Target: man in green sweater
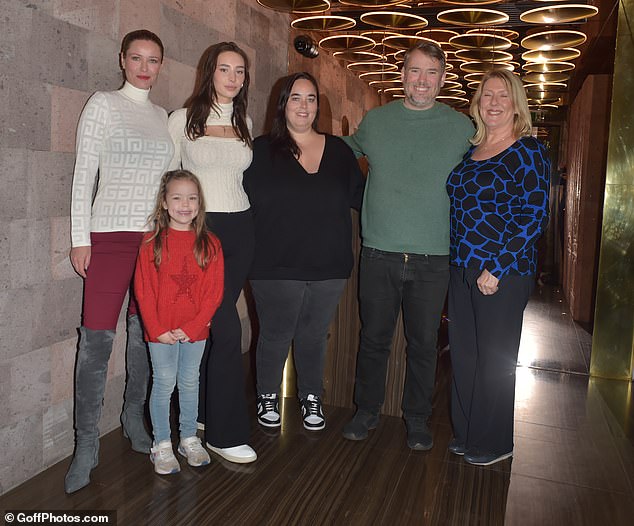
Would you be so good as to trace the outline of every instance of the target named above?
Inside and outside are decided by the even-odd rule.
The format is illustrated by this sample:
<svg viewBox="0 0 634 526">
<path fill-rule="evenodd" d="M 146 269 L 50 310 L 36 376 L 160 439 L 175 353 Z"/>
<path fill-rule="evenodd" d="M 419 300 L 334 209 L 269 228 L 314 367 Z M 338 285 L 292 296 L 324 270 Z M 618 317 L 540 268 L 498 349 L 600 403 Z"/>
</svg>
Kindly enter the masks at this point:
<svg viewBox="0 0 634 526">
<path fill-rule="evenodd" d="M 407 367 L 402 406 L 407 428 L 407 443 L 411 449 L 428 450 L 434 445 L 427 421 L 431 413 L 437 351 L 437 333 L 448 284 L 449 270 L 449 201 L 444 184 L 452 168 L 460 162 L 475 131 L 468 117 L 435 100 L 445 80 L 445 55 L 439 47 L 431 43 L 421 43 L 406 52 L 402 75 L 405 98 L 374 109 L 367 113 L 355 134 L 344 139 L 358 156 L 366 156 L 370 167 L 361 214 L 362 234 L 359 293 L 362 327 L 355 386 L 356 415 L 343 429 L 343 437 L 352 440 L 362 440 L 378 425 L 380 408 L 384 401 L 387 364 L 398 314 L 402 306 L 407 349 Z"/>
</svg>

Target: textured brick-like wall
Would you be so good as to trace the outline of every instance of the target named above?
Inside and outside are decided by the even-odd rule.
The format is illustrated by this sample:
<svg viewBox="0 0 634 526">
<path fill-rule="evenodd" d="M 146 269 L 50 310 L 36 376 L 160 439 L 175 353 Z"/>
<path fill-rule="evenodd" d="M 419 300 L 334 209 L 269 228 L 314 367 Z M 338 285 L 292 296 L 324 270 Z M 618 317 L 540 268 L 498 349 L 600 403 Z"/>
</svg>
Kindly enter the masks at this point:
<svg viewBox="0 0 634 526">
<path fill-rule="evenodd" d="M 257 134 L 262 130 L 270 86 L 287 71 L 289 16 L 265 9 L 251 0 L 28 0 L 3 0 L 0 24 L 0 183 L 3 197 L 0 218 L 4 227 L 0 236 L 0 494 L 70 454 L 73 448 L 73 371 L 81 309 L 82 279 L 75 275 L 68 260 L 70 189 L 74 159 L 75 130 L 80 110 L 93 91 L 118 89 L 121 79 L 117 56 L 121 37 L 130 30 L 147 27 L 163 38 L 166 49 L 165 64 L 151 98 L 169 111 L 182 106 L 192 89 L 197 61 L 205 47 L 222 40 L 234 40 L 245 49 L 253 63 L 250 111 Z M 124 357 L 125 332 L 122 315 L 111 361 L 104 409 L 100 429 L 104 433 L 118 426 L 125 372 Z M 250 327 L 244 299 L 239 306 L 244 320 L 245 346 L 249 343 Z"/>
</svg>

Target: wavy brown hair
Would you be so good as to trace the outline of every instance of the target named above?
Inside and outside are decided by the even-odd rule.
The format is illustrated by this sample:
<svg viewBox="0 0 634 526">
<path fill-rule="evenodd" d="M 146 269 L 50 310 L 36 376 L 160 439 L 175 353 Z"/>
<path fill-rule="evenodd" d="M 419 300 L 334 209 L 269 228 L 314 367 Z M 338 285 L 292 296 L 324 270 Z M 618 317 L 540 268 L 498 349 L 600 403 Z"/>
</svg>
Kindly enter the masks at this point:
<svg viewBox="0 0 634 526">
<path fill-rule="evenodd" d="M 252 148 L 252 138 L 247 125 L 248 90 L 250 82 L 248 55 L 234 42 L 222 42 L 211 46 L 205 50 L 198 63 L 196 80 L 194 90 L 185 105 L 187 109 L 187 117 L 185 131 L 188 138 L 194 140 L 205 135 L 205 126 L 210 110 L 220 114 L 217 102 L 217 94 L 212 80 L 217 66 L 218 56 L 224 52 L 233 52 L 238 54 L 243 58 L 245 66 L 245 75 L 243 85 L 233 100 L 233 112 L 231 121 L 234 131 L 240 140 Z"/>
<path fill-rule="evenodd" d="M 199 212 L 192 222 L 191 226 L 196 235 L 193 252 L 198 265 L 204 270 L 210 260 L 215 257 L 215 250 L 210 239 L 205 223 L 205 203 L 201 185 L 199 180 L 192 172 L 185 170 L 173 170 L 165 173 L 161 180 L 154 209 L 148 221 L 152 224 L 152 233 L 145 242 L 149 243 L 154 240 L 154 263 L 156 268 L 160 268 L 163 252 L 163 243 L 167 244 L 169 240 L 168 230 L 170 218 L 165 205 L 169 183 L 180 180 L 190 181 L 196 185 L 199 198 Z"/>
</svg>

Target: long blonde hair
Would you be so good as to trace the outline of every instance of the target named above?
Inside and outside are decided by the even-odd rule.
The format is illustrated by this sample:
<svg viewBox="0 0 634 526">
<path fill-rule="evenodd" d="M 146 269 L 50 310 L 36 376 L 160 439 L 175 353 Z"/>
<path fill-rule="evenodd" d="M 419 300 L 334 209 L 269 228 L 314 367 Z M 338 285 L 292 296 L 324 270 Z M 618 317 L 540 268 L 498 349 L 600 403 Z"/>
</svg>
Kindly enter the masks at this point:
<svg viewBox="0 0 634 526">
<path fill-rule="evenodd" d="M 193 173 L 187 170 L 173 170 L 165 173 L 162 177 L 156 199 L 156 203 L 153 211 L 149 218 L 149 222 L 152 226 L 152 233 L 145 242 L 149 243 L 154 240 L 154 263 L 156 268 L 161 267 L 163 243 L 168 241 L 167 231 L 169 226 L 170 218 L 165 206 L 168 186 L 171 182 L 179 180 L 189 181 L 195 184 L 199 198 L 199 212 L 192 222 L 192 229 L 195 233 L 194 255 L 198 265 L 203 269 L 215 255 L 215 249 L 210 239 L 205 223 L 205 202 L 200 181 Z"/>
<path fill-rule="evenodd" d="M 486 127 L 480 115 L 479 106 L 485 82 L 492 78 L 499 78 L 504 82 L 509 92 L 515 113 L 513 132 L 515 137 L 519 137 L 531 135 L 532 122 L 525 90 L 523 85 L 519 77 L 506 69 L 494 68 L 485 73 L 472 99 L 470 107 L 470 114 L 476 124 L 476 133 L 470 142 L 475 145 L 481 144 L 486 138 Z"/>
</svg>

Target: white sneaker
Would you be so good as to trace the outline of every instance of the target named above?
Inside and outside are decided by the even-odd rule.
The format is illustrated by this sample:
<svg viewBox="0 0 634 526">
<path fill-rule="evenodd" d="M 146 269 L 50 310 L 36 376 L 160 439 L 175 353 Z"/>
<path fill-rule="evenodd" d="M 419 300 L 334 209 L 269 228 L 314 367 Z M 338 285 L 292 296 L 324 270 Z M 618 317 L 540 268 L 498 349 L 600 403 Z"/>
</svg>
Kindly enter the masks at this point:
<svg viewBox="0 0 634 526">
<path fill-rule="evenodd" d="M 247 444 L 226 448 L 218 448 L 206 443 L 206 447 L 223 458 L 231 462 L 238 463 L 249 463 L 254 462 L 257 458 L 257 453 Z"/>
<path fill-rule="evenodd" d="M 206 465 L 210 463 L 210 458 L 207 452 L 202 445 L 200 439 L 196 436 L 181 439 L 178 447 L 178 451 L 182 456 L 186 457 L 189 465 L 195 467 Z"/>
<path fill-rule="evenodd" d="M 165 475 L 177 473 L 180 471 L 180 466 L 173 452 L 172 443 L 168 440 L 166 440 L 154 445 L 151 449 L 150 459 L 154 465 L 155 472 L 158 474 Z"/>
</svg>

